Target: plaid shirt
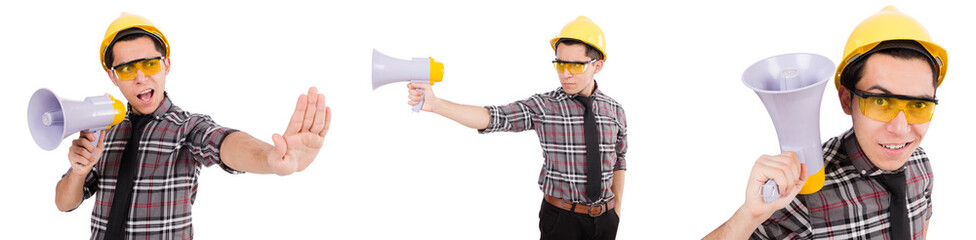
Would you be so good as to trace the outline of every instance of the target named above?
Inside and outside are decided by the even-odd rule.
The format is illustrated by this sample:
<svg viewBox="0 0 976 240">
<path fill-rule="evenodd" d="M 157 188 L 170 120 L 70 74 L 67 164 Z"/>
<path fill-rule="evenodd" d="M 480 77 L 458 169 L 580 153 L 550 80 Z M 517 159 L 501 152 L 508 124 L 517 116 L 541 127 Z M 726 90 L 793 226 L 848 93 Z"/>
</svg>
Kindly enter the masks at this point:
<svg viewBox="0 0 976 240">
<path fill-rule="evenodd" d="M 219 152 L 221 142 L 227 135 L 237 130 L 220 127 L 211 120 L 209 116 L 186 112 L 171 103 L 169 98 L 164 95 L 164 100 L 152 115 L 152 119 L 146 124 L 140 137 L 136 158 L 138 159 L 133 186 L 132 201 L 125 204 L 131 204 L 125 231 L 127 239 L 193 239 L 191 210 L 196 194 L 201 166 L 219 165 L 226 171 L 232 173 L 242 173 L 228 167 L 221 162 Z M 105 132 L 105 149 L 102 156 L 91 172 L 87 175 L 83 191 L 85 200 L 97 194 L 91 220 L 91 239 L 103 239 L 114 194 L 122 154 L 131 134 L 133 124 L 128 116 L 120 123 Z"/>
<path fill-rule="evenodd" d="M 889 172 L 878 168 L 869 160 L 860 147 L 852 129 L 837 137 L 833 138 L 824 143 L 824 152 L 826 180 L 822 189 L 814 194 L 798 195 L 789 206 L 776 212 L 753 233 L 751 239 L 890 239 L 888 218 L 889 214 L 890 196 L 881 183 L 872 178 Z M 907 204 L 910 227 L 913 239 L 923 239 L 924 223 L 932 216 L 931 197 L 933 176 L 928 158 L 922 148 L 917 148 L 910 156 L 906 164 L 896 172 L 905 171 Z"/>
<path fill-rule="evenodd" d="M 491 116 L 489 126 L 478 132 L 485 133 L 505 131 L 512 132 L 536 130 L 543 152 L 544 161 L 538 182 L 541 190 L 546 194 L 568 201 L 585 204 L 592 203 L 586 196 L 586 146 L 584 142 L 584 106 L 573 98 L 575 95 L 566 94 L 561 87 L 554 91 L 535 95 L 527 99 L 502 106 L 487 106 Z M 593 91 L 593 107 L 601 140 L 599 145 L 602 161 L 602 195 L 595 203 L 601 203 L 615 197 L 610 188 L 613 181 L 613 170 L 626 170 L 625 154 L 627 150 L 626 122 L 623 108 L 616 101 L 602 93 L 598 88 Z"/>
</svg>

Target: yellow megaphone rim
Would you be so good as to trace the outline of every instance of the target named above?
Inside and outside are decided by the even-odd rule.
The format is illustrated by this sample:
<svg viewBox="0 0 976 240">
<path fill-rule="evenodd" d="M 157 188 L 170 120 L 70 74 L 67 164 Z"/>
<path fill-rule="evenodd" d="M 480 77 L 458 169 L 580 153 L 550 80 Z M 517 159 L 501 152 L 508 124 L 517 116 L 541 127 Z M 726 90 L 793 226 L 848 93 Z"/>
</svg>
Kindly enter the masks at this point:
<svg viewBox="0 0 976 240">
<path fill-rule="evenodd" d="M 429 57 L 430 62 L 429 67 L 429 73 L 430 85 L 434 85 L 435 82 L 441 82 L 443 78 L 444 70 L 444 66 L 441 62 L 437 62 L 431 57 Z"/>
</svg>

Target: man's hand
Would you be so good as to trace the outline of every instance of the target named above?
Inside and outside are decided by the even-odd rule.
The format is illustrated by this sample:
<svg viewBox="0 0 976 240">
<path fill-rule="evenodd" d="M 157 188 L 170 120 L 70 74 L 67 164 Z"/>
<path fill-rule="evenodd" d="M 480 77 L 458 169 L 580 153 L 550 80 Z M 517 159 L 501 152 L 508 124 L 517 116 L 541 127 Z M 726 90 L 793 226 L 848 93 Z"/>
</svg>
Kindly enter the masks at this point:
<svg viewBox="0 0 976 240">
<path fill-rule="evenodd" d="M 99 133 L 99 140 L 96 147 L 93 142 L 96 139 L 94 133 L 84 131 L 80 132 L 78 139 L 73 140 L 68 153 L 68 158 L 71 168 L 71 174 L 82 177 L 82 178 L 86 177 L 100 158 L 104 150 L 104 145 L 105 131 L 101 130 Z"/>
<path fill-rule="evenodd" d="M 707 235 L 702 239 L 748 239 L 753 232 L 767 219 L 775 212 L 789 205 L 795 198 L 806 181 L 807 166 L 800 163 L 794 152 L 785 152 L 776 156 L 763 155 L 758 158 L 753 167 L 747 184 L 745 201 L 730 219 Z M 781 197 L 771 203 L 765 203 L 761 196 L 760 189 L 769 178 L 775 180 L 778 186 Z"/>
<path fill-rule="evenodd" d="M 283 135 L 274 134 L 272 138 L 274 145 L 272 150 L 268 155 L 268 164 L 274 173 L 282 176 L 303 170 L 310 165 L 323 145 L 324 138 L 329 129 L 331 120 L 331 109 L 325 105 L 325 96 L 317 93 L 316 87 L 310 87 L 307 95 L 300 95 L 294 112 Z"/>
<path fill-rule="evenodd" d="M 438 100 L 429 84 L 419 83 L 410 83 L 407 85 L 408 89 L 408 104 L 412 106 L 418 104 L 422 100 L 424 100 L 424 105 L 420 108 L 425 111 L 432 112 L 434 111 L 435 102 Z M 418 91 L 417 89 L 422 89 L 423 92 Z"/>
<path fill-rule="evenodd" d="M 776 211 L 785 207 L 790 204 L 800 191 L 806 180 L 807 165 L 800 163 L 794 152 L 785 152 L 778 155 L 771 156 L 767 155 L 760 156 L 756 161 L 752 169 L 749 181 L 747 185 L 745 202 L 742 207 L 753 218 L 765 219 L 769 217 Z M 760 189 L 769 178 L 775 180 L 778 186 L 781 197 L 771 203 L 765 203 L 761 196 Z"/>
<path fill-rule="evenodd" d="M 102 155 L 104 150 L 105 130 L 100 130 L 97 148 L 92 141 L 96 138 L 93 133 L 85 131 L 81 132 L 78 139 L 73 140 L 68 152 L 68 157 L 71 168 L 71 172 L 60 179 L 56 186 L 55 199 L 55 203 L 60 211 L 65 212 L 70 211 L 78 207 L 82 201 L 84 184 L 86 178 Z"/>
</svg>

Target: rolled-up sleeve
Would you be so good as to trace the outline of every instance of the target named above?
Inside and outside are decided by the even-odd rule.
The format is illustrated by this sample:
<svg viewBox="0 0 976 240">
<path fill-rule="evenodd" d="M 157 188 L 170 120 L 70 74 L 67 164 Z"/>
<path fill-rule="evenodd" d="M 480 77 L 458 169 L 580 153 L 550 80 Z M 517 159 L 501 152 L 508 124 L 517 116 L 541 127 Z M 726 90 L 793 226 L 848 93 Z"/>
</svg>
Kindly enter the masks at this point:
<svg viewBox="0 0 976 240">
<path fill-rule="evenodd" d="M 508 105 L 494 106 L 486 106 L 490 114 L 490 121 L 488 126 L 484 129 L 480 129 L 478 133 L 507 132 L 519 132 L 534 129 L 537 120 L 537 116 L 543 112 L 542 106 L 544 100 L 539 94 L 529 98 L 529 99 L 517 101 Z"/>
<path fill-rule="evenodd" d="M 191 129 L 186 139 L 186 143 L 192 160 L 208 167 L 217 164 L 224 170 L 229 173 L 236 174 L 241 174 L 242 172 L 231 168 L 223 163 L 220 158 L 220 148 L 222 143 L 226 136 L 239 130 L 218 126 L 209 116 L 203 115 L 195 115 L 191 121 Z"/>
<path fill-rule="evenodd" d="M 620 123 L 620 128 L 618 131 L 615 147 L 614 149 L 616 153 L 616 160 L 613 167 L 613 171 L 620 170 L 627 170 L 627 165 L 625 156 L 628 148 L 627 135 L 627 127 L 626 118 L 622 107 L 617 109 L 618 116 L 618 120 Z"/>
</svg>

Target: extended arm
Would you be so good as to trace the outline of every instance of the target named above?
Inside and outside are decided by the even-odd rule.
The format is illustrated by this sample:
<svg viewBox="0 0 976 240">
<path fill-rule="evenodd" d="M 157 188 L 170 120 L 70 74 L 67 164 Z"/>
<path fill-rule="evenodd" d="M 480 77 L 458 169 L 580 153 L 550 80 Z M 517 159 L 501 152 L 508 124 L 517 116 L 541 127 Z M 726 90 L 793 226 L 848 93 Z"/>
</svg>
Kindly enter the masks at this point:
<svg viewBox="0 0 976 240">
<path fill-rule="evenodd" d="M 255 173 L 274 173 L 282 176 L 303 170 L 312 162 L 323 145 L 324 137 L 328 131 L 331 120 L 331 109 L 325 106 L 325 96 L 317 93 L 317 89 L 313 87 L 309 89 L 308 95 L 301 94 L 291 119 L 283 135 L 274 134 L 272 138 L 274 146 L 263 142 L 245 133 L 239 132 L 232 133 L 225 138 L 220 148 L 220 157 L 224 164 L 236 170 Z"/>
<path fill-rule="evenodd" d="M 220 156 L 223 162 L 229 167 L 239 171 L 251 173 L 264 174 L 268 174 L 273 173 L 268 161 L 268 156 L 272 153 L 273 146 L 269 144 L 259 140 L 248 134 L 243 132 L 235 132 L 228 135 L 224 140 L 220 148 Z"/>
<path fill-rule="evenodd" d="M 422 110 L 435 113 L 455 121 L 467 127 L 475 129 L 484 129 L 489 126 L 490 116 L 488 109 L 480 106 L 467 105 L 454 103 L 449 101 L 437 98 L 434 93 L 430 85 L 419 83 L 408 84 L 409 92 L 409 99 L 408 104 L 412 105 L 417 104 L 423 97 L 424 103 Z M 417 88 L 423 89 L 424 93 L 422 97 L 420 92 L 416 90 Z"/>
</svg>

